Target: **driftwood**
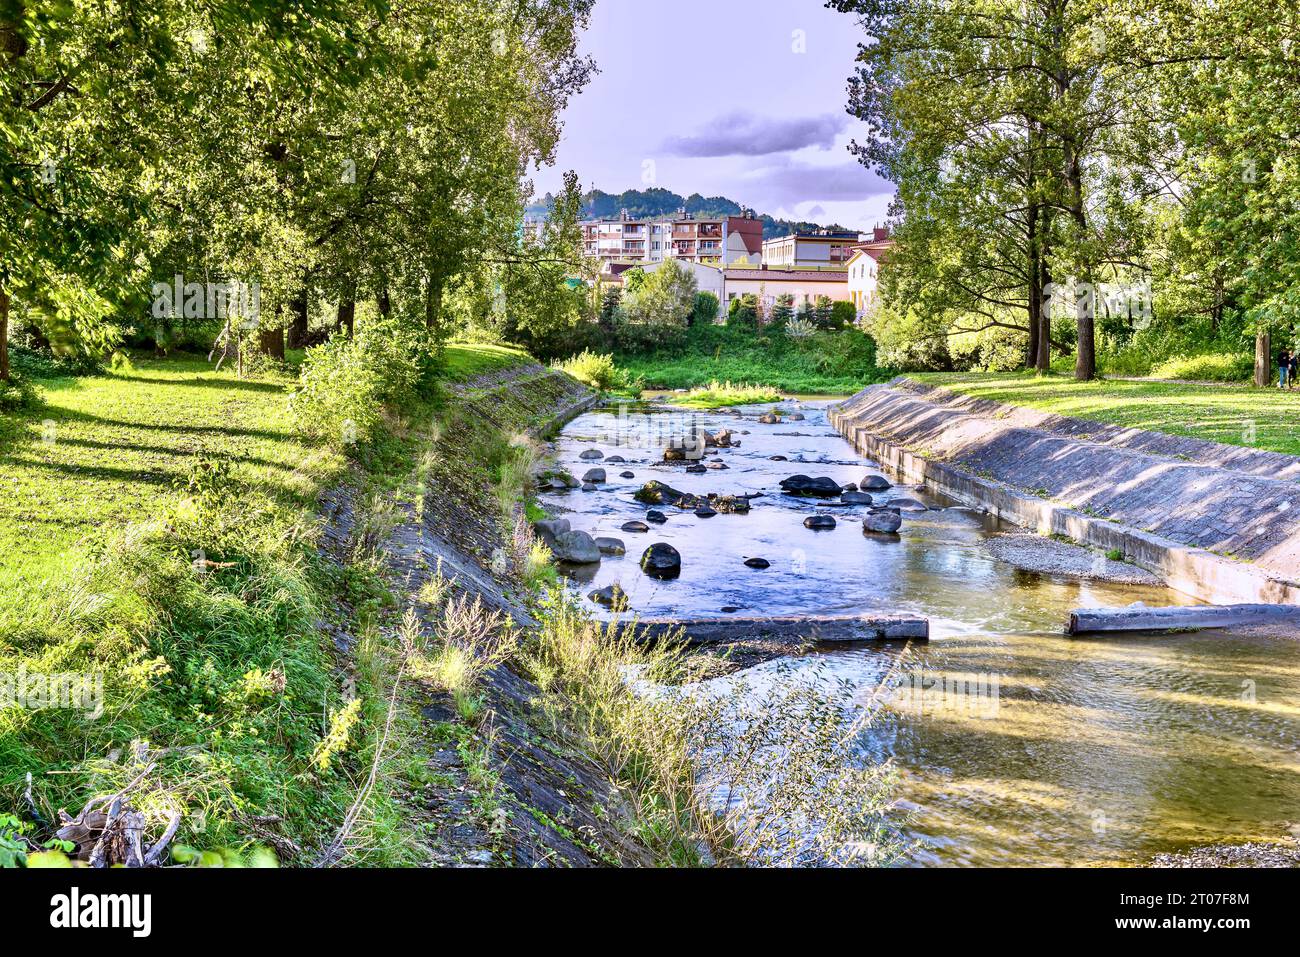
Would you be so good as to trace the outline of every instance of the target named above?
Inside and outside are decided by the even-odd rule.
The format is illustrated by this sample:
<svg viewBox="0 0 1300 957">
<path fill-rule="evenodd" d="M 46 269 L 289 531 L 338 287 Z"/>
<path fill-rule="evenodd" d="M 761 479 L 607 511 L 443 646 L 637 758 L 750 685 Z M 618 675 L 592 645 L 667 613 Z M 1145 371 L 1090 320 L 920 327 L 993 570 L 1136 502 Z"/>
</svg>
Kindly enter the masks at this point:
<svg viewBox="0 0 1300 957">
<path fill-rule="evenodd" d="M 151 760 L 128 784 L 115 794 L 99 795 L 90 799 L 74 818 L 61 809 L 58 813 L 61 827 L 55 832 L 58 839 L 73 843 L 77 848 L 72 856 L 91 867 L 100 868 L 121 865 L 128 867 L 158 867 L 163 854 L 178 829 L 182 816 L 179 811 L 173 812 L 161 837 L 146 850 L 144 836 L 147 824 L 145 816 L 131 806 L 129 798 L 156 766 Z"/>
</svg>

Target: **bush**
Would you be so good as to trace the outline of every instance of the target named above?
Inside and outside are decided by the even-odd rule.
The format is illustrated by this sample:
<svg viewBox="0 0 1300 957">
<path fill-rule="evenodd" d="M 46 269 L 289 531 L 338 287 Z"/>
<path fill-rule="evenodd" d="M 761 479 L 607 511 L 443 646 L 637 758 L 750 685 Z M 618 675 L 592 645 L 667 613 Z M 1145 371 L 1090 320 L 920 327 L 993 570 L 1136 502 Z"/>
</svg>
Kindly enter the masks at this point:
<svg viewBox="0 0 1300 957">
<path fill-rule="evenodd" d="M 622 348 L 632 350 L 649 348 L 660 344 L 679 345 L 685 336 L 696 302 L 696 282 L 693 275 L 672 260 L 667 260 L 633 287 L 630 280 L 624 304 L 614 315 L 616 339 Z"/>
<path fill-rule="evenodd" d="M 607 389 L 618 380 L 618 375 L 613 356 L 594 353 L 589 350 L 585 350 L 577 355 L 563 361 L 556 360 L 552 363 L 553 367 L 561 370 L 592 387 L 598 389 Z"/>
<path fill-rule="evenodd" d="M 857 317 L 857 309 L 851 301 L 835 301 L 832 306 L 830 324 L 833 329 L 839 330 L 855 324 Z"/>
<path fill-rule="evenodd" d="M 715 294 L 706 291 L 696 293 L 695 304 L 692 319 L 693 324 L 711 324 L 716 322 L 719 314 L 719 299 Z"/>
<path fill-rule="evenodd" d="M 299 388 L 290 399 L 297 426 L 306 434 L 337 447 L 367 446 L 376 436 L 384 404 L 403 405 L 413 401 L 431 387 L 437 351 L 424 332 L 407 327 L 394 320 L 378 320 L 359 327 L 354 338 L 335 336 L 323 345 L 307 350 L 301 370 Z"/>
<path fill-rule="evenodd" d="M 1214 354 L 1172 358 L 1152 367 L 1150 371 L 1151 377 L 1162 379 L 1198 380 L 1221 382 L 1241 382 L 1251 380 L 1254 373 L 1254 357 L 1243 354 Z"/>
</svg>

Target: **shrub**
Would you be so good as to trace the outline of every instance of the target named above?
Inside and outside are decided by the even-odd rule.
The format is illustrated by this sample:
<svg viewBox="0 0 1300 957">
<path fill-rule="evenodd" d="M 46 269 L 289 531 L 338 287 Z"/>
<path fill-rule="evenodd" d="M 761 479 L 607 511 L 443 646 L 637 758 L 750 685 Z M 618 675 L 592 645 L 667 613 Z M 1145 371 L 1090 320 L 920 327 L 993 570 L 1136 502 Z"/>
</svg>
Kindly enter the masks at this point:
<svg viewBox="0 0 1300 957">
<path fill-rule="evenodd" d="M 696 283 L 694 276 L 671 259 L 643 278 L 634 288 L 629 284 L 624 304 L 614 317 L 616 337 L 621 348 L 632 350 L 647 348 L 663 344 L 676 345 L 681 343 L 689 326 L 690 317 L 695 307 Z"/>
<path fill-rule="evenodd" d="M 425 334 L 390 320 L 380 320 L 363 325 L 352 339 L 335 336 L 323 345 L 307 350 L 301 370 L 299 387 L 290 400 L 298 427 L 306 434 L 338 447 L 367 446 L 376 436 L 384 403 L 399 405 L 413 401 L 431 385 L 436 352 Z"/>
<path fill-rule="evenodd" d="M 716 322 L 719 314 L 719 298 L 713 293 L 704 291 L 696 293 L 695 304 L 692 319 L 693 324 L 710 324 Z"/>
<path fill-rule="evenodd" d="M 1253 356 L 1242 354 L 1223 354 L 1215 353 L 1186 357 L 1174 357 L 1151 367 L 1150 377 L 1164 379 L 1201 380 L 1223 382 L 1238 382 L 1251 380 L 1255 366 Z"/>
<path fill-rule="evenodd" d="M 563 361 L 552 362 L 553 367 L 562 370 L 580 381 L 597 389 L 607 389 L 617 380 L 618 375 L 613 356 L 598 354 L 586 349 L 577 355 Z"/>
<path fill-rule="evenodd" d="M 857 311 L 855 305 L 849 301 L 835 301 L 832 306 L 830 324 L 832 328 L 838 330 L 855 324 L 857 317 Z"/>
</svg>

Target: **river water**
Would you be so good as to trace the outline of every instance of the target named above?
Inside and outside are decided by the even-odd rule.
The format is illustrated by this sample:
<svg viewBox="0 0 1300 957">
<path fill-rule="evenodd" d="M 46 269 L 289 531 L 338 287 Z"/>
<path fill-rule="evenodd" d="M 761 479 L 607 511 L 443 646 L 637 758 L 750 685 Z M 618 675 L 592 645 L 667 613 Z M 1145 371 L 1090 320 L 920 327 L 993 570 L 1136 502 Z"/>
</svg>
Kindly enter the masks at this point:
<svg viewBox="0 0 1300 957">
<path fill-rule="evenodd" d="M 594 535 L 621 538 L 628 555 L 565 571 L 581 594 L 617 582 L 628 593 L 632 613 L 646 618 L 870 613 L 923 615 L 931 620 L 930 643 L 854 645 L 764 665 L 718 680 L 759 694 L 801 672 L 886 693 L 888 702 L 860 739 L 867 757 L 892 760 L 901 771 L 899 793 L 920 865 L 1067 865 L 1143 863 L 1154 854 L 1217 841 L 1278 840 L 1300 825 L 1300 640 L 1240 636 L 1221 631 L 1083 641 L 1062 636 L 1070 609 L 1081 607 L 1188 604 L 1192 599 L 1166 588 L 1105 584 L 1022 572 L 982 551 L 981 541 L 1011 526 L 913 487 L 896 486 L 874 499 L 911 498 L 928 509 L 906 512 L 898 536 L 865 535 L 860 525 L 863 509 L 783 496 L 778 482 L 792 475 L 828 476 L 843 484 L 882 473 L 829 427 L 825 400 L 782 403 L 805 419 L 764 426 L 755 420 L 772 405 L 698 414 L 649 404 L 600 408 L 573 421 L 556 441 L 559 463 L 578 477 L 598 466 L 609 480 L 596 491 L 544 494 L 547 511 Z M 662 506 L 669 520 L 644 534 L 622 532 L 621 525 L 647 515 L 632 493 L 653 479 L 688 493 L 758 494 L 749 513 L 704 517 Z M 662 461 L 662 446 L 696 429 L 739 431 L 740 448 L 709 450 L 705 460 L 728 466 L 696 475 Z M 671 543 L 683 556 L 682 576 L 670 582 L 649 578 L 637 566 L 642 551 L 654 542 Z M 836 517 L 833 531 L 809 531 L 802 520 L 816 513 Z M 759 572 L 745 566 L 747 558 L 765 558 L 771 567 Z M 606 460 L 583 461 L 580 453 L 595 448 Z"/>
</svg>

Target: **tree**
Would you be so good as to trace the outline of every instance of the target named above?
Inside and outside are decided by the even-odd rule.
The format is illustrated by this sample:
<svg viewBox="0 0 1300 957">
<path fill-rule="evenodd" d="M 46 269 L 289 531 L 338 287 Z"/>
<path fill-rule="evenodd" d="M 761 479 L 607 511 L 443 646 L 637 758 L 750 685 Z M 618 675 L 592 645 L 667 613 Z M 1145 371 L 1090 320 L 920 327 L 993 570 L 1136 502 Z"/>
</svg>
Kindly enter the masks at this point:
<svg viewBox="0 0 1300 957">
<path fill-rule="evenodd" d="M 660 345 L 672 345 L 682 342 L 694 309 L 697 286 L 694 276 L 672 259 L 666 259 L 654 270 L 645 274 L 644 280 L 633 290 L 626 294 L 617 331 L 619 343 L 624 349 L 635 350 Z"/>
</svg>

